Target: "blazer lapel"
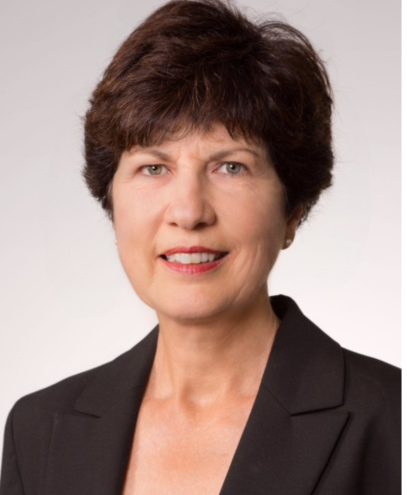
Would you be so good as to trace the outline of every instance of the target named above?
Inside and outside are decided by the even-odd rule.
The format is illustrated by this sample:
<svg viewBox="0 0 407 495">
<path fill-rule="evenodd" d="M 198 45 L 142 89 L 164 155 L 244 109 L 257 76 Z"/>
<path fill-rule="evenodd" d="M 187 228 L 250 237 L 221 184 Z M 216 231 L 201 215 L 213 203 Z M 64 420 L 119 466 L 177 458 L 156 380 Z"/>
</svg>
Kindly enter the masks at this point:
<svg viewBox="0 0 407 495">
<path fill-rule="evenodd" d="M 348 412 L 336 409 L 343 403 L 344 377 L 344 362 L 341 348 L 306 318 L 291 299 L 279 296 L 272 299 L 273 308 L 283 321 L 277 335 L 256 400 L 223 486 L 220 495 L 238 495 L 242 494 L 259 495 L 308 495 L 312 494 L 326 466 L 348 418 Z"/>
<path fill-rule="evenodd" d="M 220 495 L 311 495 L 328 462 L 348 418 L 348 413 L 338 407 L 343 404 L 344 376 L 344 362 L 341 348 L 306 318 L 291 299 L 280 296 L 271 299 L 273 307 L 282 320 L 256 400 L 221 491 Z M 72 414 L 55 414 L 43 495 L 120 495 L 124 480 L 138 413 L 155 354 L 158 332 L 157 327 L 141 342 L 127 353 L 101 369 L 97 379 L 79 396 Z"/>
<path fill-rule="evenodd" d="M 156 328 L 142 341 L 127 353 L 103 368 L 98 377 L 78 398 L 72 414 L 55 414 L 44 491 L 44 495 L 117 495 L 121 494 L 138 413 L 154 357 L 158 332 Z"/>
</svg>

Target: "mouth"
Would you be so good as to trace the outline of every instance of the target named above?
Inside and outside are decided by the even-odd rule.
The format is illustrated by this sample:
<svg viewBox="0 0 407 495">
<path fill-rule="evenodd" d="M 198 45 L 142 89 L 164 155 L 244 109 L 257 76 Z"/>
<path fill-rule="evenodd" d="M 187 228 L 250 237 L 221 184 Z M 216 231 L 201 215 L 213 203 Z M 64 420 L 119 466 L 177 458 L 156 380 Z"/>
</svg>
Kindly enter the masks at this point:
<svg viewBox="0 0 407 495">
<path fill-rule="evenodd" d="M 200 246 L 187 247 L 189 248 L 181 247 L 175 248 L 167 251 L 159 257 L 166 262 L 166 265 L 175 269 L 178 271 L 183 271 L 187 270 L 190 273 L 200 271 L 199 267 L 208 271 L 217 267 L 220 265 L 222 259 L 230 253 L 222 251 L 218 251 Z"/>
<path fill-rule="evenodd" d="M 228 254 L 227 252 L 224 252 L 216 254 L 209 252 L 205 252 L 187 253 L 180 252 L 170 255 L 162 255 L 161 257 L 165 260 L 170 263 L 178 263 L 186 265 L 193 264 L 201 264 L 208 263 L 220 260 Z"/>
</svg>

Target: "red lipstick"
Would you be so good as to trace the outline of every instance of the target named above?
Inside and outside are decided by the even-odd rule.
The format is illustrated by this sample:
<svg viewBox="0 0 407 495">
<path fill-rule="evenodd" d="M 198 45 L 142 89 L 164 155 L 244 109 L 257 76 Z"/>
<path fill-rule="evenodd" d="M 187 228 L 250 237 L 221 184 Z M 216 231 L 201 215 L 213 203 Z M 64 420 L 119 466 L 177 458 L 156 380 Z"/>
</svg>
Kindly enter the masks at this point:
<svg viewBox="0 0 407 495">
<path fill-rule="evenodd" d="M 191 275 L 195 275 L 207 273 L 216 269 L 224 263 L 228 253 L 226 252 L 216 250 L 202 246 L 179 246 L 165 251 L 160 257 L 164 265 L 171 270 L 182 274 Z M 213 260 L 206 259 L 205 261 L 196 261 L 188 260 L 188 256 L 182 260 L 174 259 L 175 255 L 192 255 L 195 253 L 204 253 L 208 255 L 212 255 Z"/>
</svg>

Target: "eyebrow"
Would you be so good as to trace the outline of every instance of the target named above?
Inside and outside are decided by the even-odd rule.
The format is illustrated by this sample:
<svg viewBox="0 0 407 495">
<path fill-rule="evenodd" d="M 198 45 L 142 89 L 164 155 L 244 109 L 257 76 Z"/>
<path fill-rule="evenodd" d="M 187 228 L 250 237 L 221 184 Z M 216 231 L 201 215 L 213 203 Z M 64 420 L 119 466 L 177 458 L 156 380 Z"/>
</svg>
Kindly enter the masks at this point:
<svg viewBox="0 0 407 495">
<path fill-rule="evenodd" d="M 259 158 L 259 154 L 254 150 L 249 148 L 234 148 L 236 149 L 225 150 L 218 152 L 216 152 L 210 155 L 210 160 L 218 160 L 227 157 L 227 156 L 236 152 L 247 152 L 253 155 L 257 158 Z"/>
<path fill-rule="evenodd" d="M 157 149 L 149 148 L 141 148 L 137 149 L 137 148 L 133 151 L 140 151 L 138 152 L 149 154 L 154 156 L 158 158 L 163 160 L 168 161 L 170 160 L 170 155 L 164 152 Z"/>
<path fill-rule="evenodd" d="M 260 157 L 259 153 L 252 149 L 248 148 L 234 148 L 232 149 L 228 149 L 213 153 L 209 157 L 209 161 L 214 161 L 222 159 L 234 153 L 239 152 L 247 152 L 258 158 Z M 160 150 L 155 148 L 141 148 L 137 151 L 152 155 L 162 160 L 169 161 L 171 160 L 171 155 Z"/>
</svg>

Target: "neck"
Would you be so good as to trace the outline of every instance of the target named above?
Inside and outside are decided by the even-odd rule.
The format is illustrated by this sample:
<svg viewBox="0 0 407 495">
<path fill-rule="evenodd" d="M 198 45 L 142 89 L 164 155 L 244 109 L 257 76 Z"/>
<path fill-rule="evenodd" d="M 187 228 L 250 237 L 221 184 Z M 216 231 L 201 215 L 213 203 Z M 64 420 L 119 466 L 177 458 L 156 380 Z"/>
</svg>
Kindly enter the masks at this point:
<svg viewBox="0 0 407 495">
<path fill-rule="evenodd" d="M 250 307 L 209 321 L 201 322 L 182 322 L 169 320 L 159 315 L 160 329 L 156 355 L 146 394 L 153 398 L 164 398 L 198 405 L 205 405 L 236 397 L 255 397 L 274 341 L 279 319 L 274 314 L 266 292 L 263 297 L 258 297 Z"/>
</svg>

